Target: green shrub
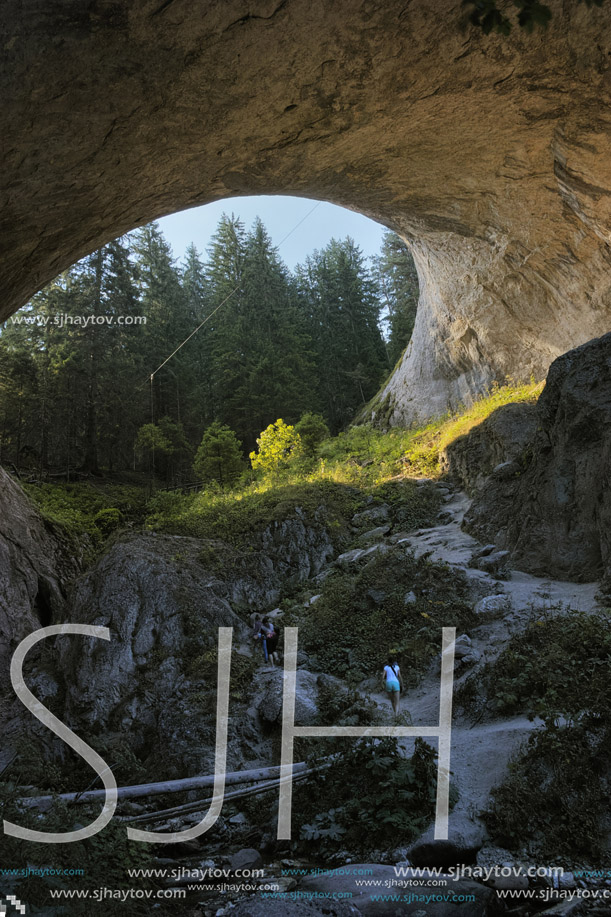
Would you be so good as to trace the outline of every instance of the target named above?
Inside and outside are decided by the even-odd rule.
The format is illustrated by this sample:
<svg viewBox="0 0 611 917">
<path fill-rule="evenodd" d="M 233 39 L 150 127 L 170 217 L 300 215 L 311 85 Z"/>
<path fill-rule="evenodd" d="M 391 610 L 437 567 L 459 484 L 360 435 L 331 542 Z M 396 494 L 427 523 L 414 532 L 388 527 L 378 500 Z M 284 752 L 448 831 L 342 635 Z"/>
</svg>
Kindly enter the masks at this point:
<svg viewBox="0 0 611 917">
<path fill-rule="evenodd" d="M 153 863 L 151 846 L 127 840 L 126 827 L 113 820 L 104 830 L 84 841 L 62 844 L 33 843 L 0 833 L 0 862 L 5 869 L 18 869 L 25 866 L 76 869 L 82 869 L 85 875 L 36 877 L 28 876 L 14 893 L 31 905 L 45 906 L 51 903 L 49 890 L 57 888 L 95 889 L 104 886 L 115 888 L 127 888 L 133 885 L 127 874 L 128 869 L 147 868 Z M 87 806 L 69 807 L 58 800 L 47 813 L 41 814 L 36 810 L 22 810 L 17 803 L 19 792 L 16 786 L 7 782 L 0 782 L 0 818 L 42 831 L 63 833 L 74 829 L 76 823 L 83 825 L 92 821 L 100 811 Z M 81 916 L 91 912 L 91 902 L 72 900 L 70 913 Z M 124 913 L 116 902 L 110 900 L 105 903 L 106 914 Z M 138 902 L 132 902 L 133 910 L 129 913 L 142 914 L 149 913 L 144 907 L 138 911 Z M 138 879 L 138 887 L 152 887 L 151 880 Z"/>
<path fill-rule="evenodd" d="M 470 679 L 471 703 L 497 714 L 525 713 L 532 717 L 537 716 L 552 724 L 561 716 L 575 723 L 585 716 L 603 716 L 611 707 L 611 618 L 608 613 L 571 612 L 554 616 L 544 614 L 531 623 L 524 632 L 514 635 L 497 660 L 486 665 L 474 680 Z"/>
<path fill-rule="evenodd" d="M 318 681 L 318 695 L 317 702 L 318 712 L 317 721 L 321 726 L 338 725 L 372 725 L 379 722 L 379 712 L 376 705 L 353 689 L 339 688 L 336 681 L 332 681 L 328 678 L 320 677 Z"/>
<path fill-rule="evenodd" d="M 335 739 L 325 744 L 325 753 L 339 753 L 337 762 L 330 769 L 320 772 L 313 780 L 295 786 L 293 801 L 293 821 L 302 826 L 296 846 L 304 852 L 325 856 L 336 853 L 339 841 L 342 847 L 363 856 L 377 848 L 387 849 L 400 843 L 407 843 L 421 833 L 434 815 L 436 780 L 436 752 L 420 738 L 416 739 L 414 755 L 406 758 L 395 738 L 363 738 L 356 742 Z"/>
<path fill-rule="evenodd" d="M 470 601 L 467 579 L 445 564 L 434 563 L 425 558 L 418 559 L 398 547 L 392 552 L 372 560 L 359 573 L 335 572 L 324 582 L 322 596 L 311 608 L 300 628 L 300 645 L 307 652 L 313 654 L 322 670 L 356 681 L 364 676 L 381 672 L 390 648 L 398 651 L 402 672 L 406 683 L 416 683 L 418 676 L 441 649 L 441 629 L 445 626 L 456 626 L 461 633 L 475 620 Z M 405 604 L 405 594 L 411 590 L 416 594 L 416 603 Z"/>
<path fill-rule="evenodd" d="M 274 475 L 288 467 L 293 460 L 301 454 L 301 439 L 294 426 L 286 424 L 281 418 L 274 423 L 270 424 L 257 439 L 258 452 L 251 452 L 249 457 L 254 470 L 259 470 L 268 475 Z"/>
<path fill-rule="evenodd" d="M 540 862 L 564 862 L 565 866 L 584 861 L 596 867 L 608 856 L 608 830 L 606 815 L 611 807 L 611 793 L 608 776 L 608 766 L 611 753 L 611 728 L 609 724 L 582 723 L 575 725 L 549 725 L 532 733 L 520 754 L 512 762 L 508 778 L 494 791 L 492 804 L 485 818 L 490 835 L 496 843 L 511 850 L 520 851 L 524 848 Z"/>
<path fill-rule="evenodd" d="M 94 523 L 99 530 L 106 536 L 117 529 L 123 523 L 123 516 L 119 509 L 115 508 L 100 510 L 94 517 Z"/>
<path fill-rule="evenodd" d="M 295 430 L 300 438 L 302 448 L 304 455 L 308 458 L 312 458 L 316 457 L 320 444 L 329 437 L 330 433 L 324 418 L 319 414 L 308 412 L 303 415 L 295 426 Z"/>
<path fill-rule="evenodd" d="M 97 515 L 103 511 L 110 510 L 121 513 L 122 521 L 138 523 L 144 519 L 146 500 L 145 487 L 106 483 L 94 486 L 88 483 L 45 484 L 25 485 L 26 491 L 38 507 L 43 517 L 65 529 L 73 535 L 88 534 L 94 539 L 99 539 L 101 530 L 96 521 Z"/>
<path fill-rule="evenodd" d="M 155 529 L 165 524 L 171 524 L 171 520 L 177 519 L 191 507 L 196 499 L 196 495 L 186 495 L 178 491 L 159 491 L 150 498 L 146 505 L 146 526 Z"/>
<path fill-rule="evenodd" d="M 570 612 L 553 615 L 542 613 L 524 632 L 514 636 L 496 661 L 486 666 L 479 676 L 471 678 L 468 698 L 475 711 L 508 714 L 520 712 L 543 718 L 544 726 L 534 731 L 512 763 L 508 778 L 495 792 L 487 820 L 492 835 L 503 846 L 520 851 L 525 845 L 533 856 L 556 859 L 563 856 L 569 863 L 582 858 L 596 864 L 606 853 L 607 827 L 604 820 L 611 804 L 608 763 L 611 752 L 611 638 L 609 613 Z"/>
</svg>

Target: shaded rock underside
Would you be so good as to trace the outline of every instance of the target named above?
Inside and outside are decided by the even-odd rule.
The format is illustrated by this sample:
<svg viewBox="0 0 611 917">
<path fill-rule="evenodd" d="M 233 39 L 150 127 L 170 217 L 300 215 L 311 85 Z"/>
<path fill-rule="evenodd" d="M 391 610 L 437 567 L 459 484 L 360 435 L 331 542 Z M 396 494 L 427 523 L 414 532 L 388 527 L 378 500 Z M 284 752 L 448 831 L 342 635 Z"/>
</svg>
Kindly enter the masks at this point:
<svg viewBox="0 0 611 917">
<path fill-rule="evenodd" d="M 0 13 L 3 41 L 0 80 L 3 102 L 0 124 L 5 143 L 0 183 L 1 317 L 5 317 L 72 261 L 125 231 L 176 210 L 240 194 L 281 193 L 323 199 L 357 210 L 393 228 L 411 243 L 421 283 L 421 298 L 413 341 L 373 411 L 395 424 L 438 413 L 482 391 L 494 378 L 543 376 L 552 360 L 567 349 L 605 332 L 609 326 L 611 159 L 609 121 L 610 10 L 552 1 L 553 19 L 548 30 L 502 38 L 460 28 L 460 10 L 452 0 L 375 3 L 353 0 L 337 5 L 307 0 L 235 0 L 217 4 L 131 0 L 120 5 L 103 0 L 67 6 L 58 0 L 36 5 L 7 0 Z"/>
</svg>

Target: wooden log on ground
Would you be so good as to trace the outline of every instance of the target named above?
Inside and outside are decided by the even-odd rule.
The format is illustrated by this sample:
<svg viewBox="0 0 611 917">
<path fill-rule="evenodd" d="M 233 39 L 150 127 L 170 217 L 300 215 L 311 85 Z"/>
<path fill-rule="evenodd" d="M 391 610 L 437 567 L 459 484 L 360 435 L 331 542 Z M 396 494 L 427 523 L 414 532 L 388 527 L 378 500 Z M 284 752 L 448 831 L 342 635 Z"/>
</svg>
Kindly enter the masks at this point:
<svg viewBox="0 0 611 917">
<path fill-rule="evenodd" d="M 136 785 L 118 788 L 117 795 L 119 800 L 182 792 L 214 786 L 214 774 L 148 784 Z M 19 803 L 22 807 L 47 809 L 56 799 L 71 804 L 83 804 L 105 800 L 105 789 L 82 792 L 28 797 L 20 797 Z M 258 782 L 280 776 L 280 765 L 239 772 L 230 772 L 225 775 L 225 785 Z M 308 769 L 306 762 L 300 762 L 293 765 L 293 775 L 295 776 Z"/>
<path fill-rule="evenodd" d="M 127 823 L 150 823 L 179 815 L 184 815 L 204 809 L 210 805 L 213 797 L 208 797 L 204 799 L 163 810 L 140 814 L 135 816 L 119 816 L 117 820 Z M 276 779 L 257 784 L 253 787 L 243 788 L 224 795 L 224 801 L 227 802 L 276 789 L 280 786 L 281 780 Z M 299 773 L 293 777 L 293 783 L 306 779 L 314 773 L 331 765 L 324 765 Z"/>
</svg>

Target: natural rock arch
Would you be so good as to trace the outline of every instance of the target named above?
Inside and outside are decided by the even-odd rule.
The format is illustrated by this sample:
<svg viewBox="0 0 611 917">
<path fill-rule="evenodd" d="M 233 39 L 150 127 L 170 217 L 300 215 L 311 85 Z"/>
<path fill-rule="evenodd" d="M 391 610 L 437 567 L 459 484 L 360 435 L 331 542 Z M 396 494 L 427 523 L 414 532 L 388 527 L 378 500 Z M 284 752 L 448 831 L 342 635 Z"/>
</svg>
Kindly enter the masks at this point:
<svg viewBox="0 0 611 917">
<path fill-rule="evenodd" d="M 0 219 L 1 283 L 0 318 L 6 317 L 63 268 L 112 237 L 169 212 L 236 194 L 287 193 L 334 201 L 383 222 L 411 241 L 421 280 L 421 302 L 412 343 L 381 399 L 395 423 L 438 412 L 478 392 L 495 377 L 542 375 L 556 355 L 610 328 L 611 166 L 609 120 L 610 11 L 566 0 L 552 0 L 554 18 L 548 30 L 502 38 L 459 29 L 460 6 L 453 0 L 341 0 L 128 0 L 8 0 L 2 5 L 1 128 L 4 145 Z"/>
</svg>

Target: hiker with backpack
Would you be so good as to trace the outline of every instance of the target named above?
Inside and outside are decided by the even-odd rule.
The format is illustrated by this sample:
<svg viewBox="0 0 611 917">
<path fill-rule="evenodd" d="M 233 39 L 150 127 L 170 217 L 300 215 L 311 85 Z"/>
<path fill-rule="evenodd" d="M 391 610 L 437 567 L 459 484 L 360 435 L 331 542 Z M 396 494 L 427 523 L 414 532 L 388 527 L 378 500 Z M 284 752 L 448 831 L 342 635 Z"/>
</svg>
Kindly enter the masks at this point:
<svg viewBox="0 0 611 917">
<path fill-rule="evenodd" d="M 279 633 L 278 628 L 274 626 L 268 617 L 264 618 L 262 623 L 264 628 L 267 628 L 267 639 L 266 637 L 267 651 L 272 665 L 275 665 L 279 660 L 279 656 L 277 649 L 279 638 Z"/>
<path fill-rule="evenodd" d="M 268 643 L 267 642 L 269 629 L 261 619 L 260 615 L 256 614 L 253 623 L 253 640 L 261 640 L 265 662 L 269 661 Z"/>
<path fill-rule="evenodd" d="M 403 683 L 399 666 L 396 660 L 396 654 L 389 652 L 387 662 L 383 671 L 383 679 L 386 692 L 390 694 L 391 701 L 395 718 L 397 717 L 399 710 L 400 693 L 403 689 Z"/>
</svg>

